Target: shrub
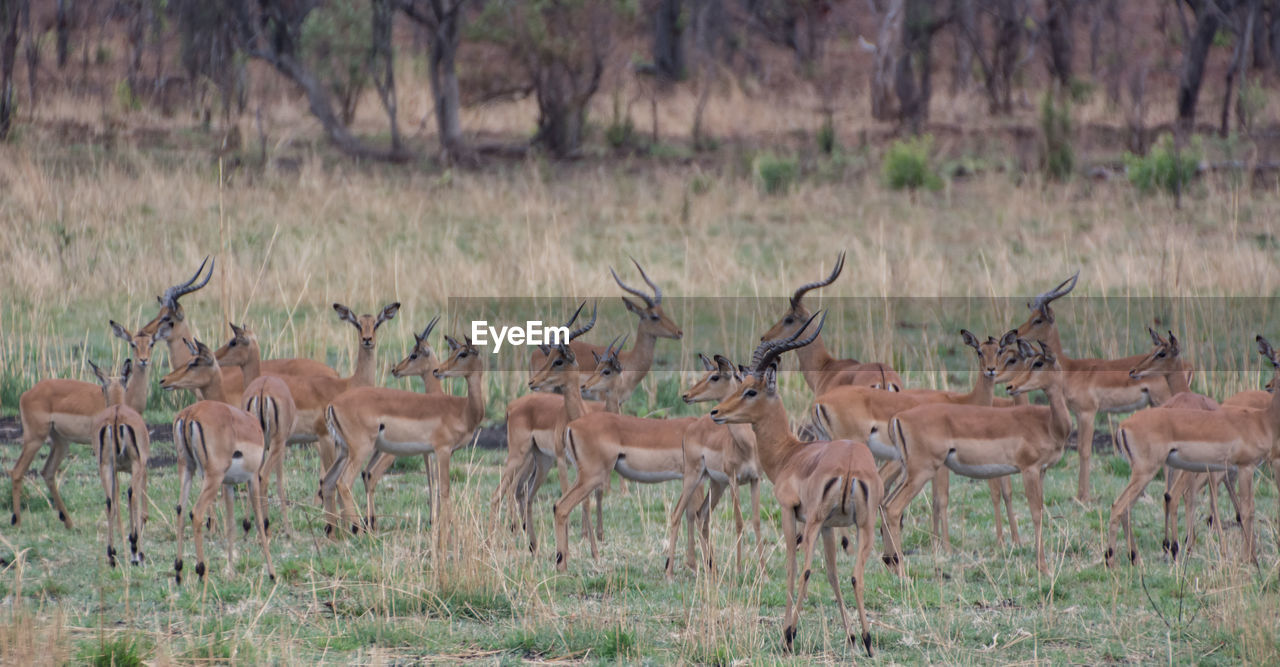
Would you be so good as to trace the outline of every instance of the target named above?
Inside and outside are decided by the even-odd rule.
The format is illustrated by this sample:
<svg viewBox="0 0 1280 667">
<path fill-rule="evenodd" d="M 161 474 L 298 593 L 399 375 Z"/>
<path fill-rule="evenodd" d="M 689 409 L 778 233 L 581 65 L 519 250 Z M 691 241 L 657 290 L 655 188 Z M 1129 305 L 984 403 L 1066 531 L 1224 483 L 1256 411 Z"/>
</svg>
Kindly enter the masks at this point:
<svg viewBox="0 0 1280 667">
<path fill-rule="evenodd" d="M 1043 140 L 1040 163 L 1041 171 L 1049 178 L 1061 181 L 1069 178 L 1074 169 L 1074 153 L 1071 141 L 1070 102 L 1065 99 L 1056 104 L 1053 93 L 1046 92 L 1042 100 L 1040 121 Z"/>
<path fill-rule="evenodd" d="M 146 658 L 146 647 L 136 640 L 132 638 L 122 636 L 99 644 L 92 649 L 84 652 L 81 656 L 85 663 L 99 667 L 142 667 Z"/>
<path fill-rule="evenodd" d="M 819 130 L 817 136 L 817 141 L 820 151 L 827 156 L 833 155 L 838 146 L 835 129 L 831 120 L 827 118 Z"/>
<path fill-rule="evenodd" d="M 774 195 L 786 192 L 797 178 L 799 172 L 798 163 L 794 158 L 784 157 L 779 157 L 769 153 L 758 156 L 754 161 L 753 168 L 758 186 L 766 195 Z"/>
<path fill-rule="evenodd" d="M 886 185 L 895 190 L 907 189 L 914 190 L 924 187 L 933 190 L 941 189 L 942 182 L 931 160 L 932 137 L 928 135 L 918 137 L 903 139 L 894 142 L 886 153 L 883 161 L 882 172 Z"/>
<path fill-rule="evenodd" d="M 1154 147 L 1145 157 L 1126 152 L 1124 159 L 1128 179 L 1140 192 L 1147 193 L 1160 189 L 1172 194 L 1192 181 L 1196 175 L 1200 159 L 1199 142 L 1179 152 L 1174 150 L 1171 136 L 1166 138 Z"/>
</svg>

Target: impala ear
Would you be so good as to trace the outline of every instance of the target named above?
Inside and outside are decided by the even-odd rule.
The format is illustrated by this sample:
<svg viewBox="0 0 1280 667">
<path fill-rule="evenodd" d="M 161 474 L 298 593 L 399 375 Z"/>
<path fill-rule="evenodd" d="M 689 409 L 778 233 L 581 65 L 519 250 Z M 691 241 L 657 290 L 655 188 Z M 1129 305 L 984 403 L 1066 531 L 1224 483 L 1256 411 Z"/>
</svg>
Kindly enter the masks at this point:
<svg viewBox="0 0 1280 667">
<path fill-rule="evenodd" d="M 1001 347 L 1005 347 L 1017 344 L 1017 329 L 1011 329 L 1002 336 L 999 342 Z"/>
<path fill-rule="evenodd" d="M 228 323 L 233 333 L 233 336 L 239 338 L 244 336 L 245 329 L 243 327 L 235 325 L 234 323 Z"/>
<path fill-rule="evenodd" d="M 980 344 L 976 337 L 969 331 L 963 328 L 960 333 L 965 344 L 979 351 L 980 351 Z"/>
<path fill-rule="evenodd" d="M 99 383 L 105 387 L 108 383 L 108 378 L 106 378 L 100 368 L 90 360 L 86 359 L 86 362 L 90 367 L 97 379 Z"/>
<path fill-rule="evenodd" d="M 716 364 L 711 361 L 706 355 L 702 353 L 698 353 L 698 357 L 703 366 L 704 370 L 708 372 L 716 370 Z"/>
<path fill-rule="evenodd" d="M 777 364 L 773 362 L 765 371 L 764 375 L 766 387 L 766 391 L 770 394 L 775 394 L 777 389 L 776 383 L 777 379 Z"/>
<path fill-rule="evenodd" d="M 355 326 L 359 327 L 359 323 L 356 317 L 348 307 L 342 304 L 335 302 L 332 307 L 338 315 L 341 321 L 345 321 Z"/>
<path fill-rule="evenodd" d="M 173 326 L 173 321 L 167 317 L 161 321 L 152 337 L 152 341 L 168 340 L 172 332 Z"/>
<path fill-rule="evenodd" d="M 445 340 L 451 351 L 458 349 L 461 346 L 455 339 L 448 335 L 446 335 Z"/>
<path fill-rule="evenodd" d="M 113 334 L 117 337 L 127 342 L 132 343 L 132 336 L 128 330 L 113 320 L 109 321 Z"/>
<path fill-rule="evenodd" d="M 621 297 L 627 310 L 638 316 L 644 316 L 646 310 L 644 306 L 637 303 L 626 297 Z"/>
<path fill-rule="evenodd" d="M 716 367 L 720 372 L 731 375 L 736 375 L 736 368 L 732 362 L 721 354 L 714 355 L 714 360 L 716 364 Z"/>
<path fill-rule="evenodd" d="M 1029 342 L 1024 339 L 1018 338 L 1017 340 L 1017 344 L 1020 356 L 1024 358 L 1029 358 L 1035 356 L 1035 351 Z"/>
<path fill-rule="evenodd" d="M 189 352 L 193 356 L 199 356 L 199 348 L 191 340 L 184 338 L 183 340 Z"/>
<path fill-rule="evenodd" d="M 127 358 L 122 365 L 120 373 L 121 375 L 121 384 L 126 387 L 128 386 L 132 371 L 132 359 Z"/>
<path fill-rule="evenodd" d="M 392 319 L 396 316 L 401 305 L 399 302 L 395 302 L 384 307 L 384 308 L 379 315 L 375 323 L 375 329 L 383 323 Z"/>
<path fill-rule="evenodd" d="M 1180 345 L 1176 337 L 1171 330 L 1167 332 L 1169 335 L 1168 339 L 1168 343 L 1172 351 L 1175 356 L 1180 353 Z"/>
<path fill-rule="evenodd" d="M 1040 353 L 1044 360 L 1051 363 L 1055 361 L 1055 358 L 1052 351 L 1044 341 L 1036 341 L 1041 351 Z"/>
<path fill-rule="evenodd" d="M 1148 327 L 1147 330 L 1151 338 L 1154 345 L 1159 346 L 1163 344 L 1164 342 L 1156 331 L 1152 327 Z"/>
<path fill-rule="evenodd" d="M 1280 367 L 1280 363 L 1278 363 L 1275 357 L 1275 353 L 1270 343 L 1265 338 L 1260 335 L 1256 336 L 1256 340 L 1260 354 L 1272 362 L 1273 366 Z"/>
</svg>

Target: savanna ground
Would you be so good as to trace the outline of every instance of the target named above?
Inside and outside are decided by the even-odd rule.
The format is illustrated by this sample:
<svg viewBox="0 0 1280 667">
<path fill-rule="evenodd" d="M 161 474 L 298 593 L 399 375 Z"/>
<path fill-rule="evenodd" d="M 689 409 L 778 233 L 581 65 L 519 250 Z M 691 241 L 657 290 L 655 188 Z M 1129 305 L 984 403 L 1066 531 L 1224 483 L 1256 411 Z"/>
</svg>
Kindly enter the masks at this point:
<svg viewBox="0 0 1280 667">
<path fill-rule="evenodd" d="M 356 165 L 310 147 L 269 168 L 224 169 L 193 146 L 208 139 L 188 132 L 52 141 L 37 127 L 0 152 L 0 411 L 12 417 L 20 393 L 45 376 L 89 378 L 83 360 L 123 360 L 123 343 L 108 336 L 107 319 L 138 325 L 155 314 L 155 296 L 215 253 L 220 267 L 208 288 L 183 299 L 189 319 L 204 340 L 221 340 L 226 318 L 256 329 L 266 357 L 309 355 L 349 370 L 355 346 L 327 305 L 339 300 L 364 313 L 395 299 L 404 307 L 380 332 L 379 381 L 401 387 L 385 374 L 432 315 L 445 312 L 445 332 L 457 332 L 470 315 L 447 307 L 457 296 L 602 297 L 601 306 L 619 310 L 608 267 L 637 284 L 626 257 L 635 256 L 670 297 L 766 297 L 723 328 L 694 300 L 673 300 L 669 313 L 687 329 L 683 341 L 658 341 L 658 367 L 692 369 L 695 353 L 724 351 L 744 361 L 760 333 L 777 318 L 791 289 L 828 271 L 838 249 L 850 254 L 844 275 L 821 296 L 1027 296 L 1081 269 L 1079 293 L 1096 297 L 1273 296 L 1278 288 L 1280 192 L 1224 177 L 1198 182 L 1178 210 L 1167 197 L 1138 195 L 1123 181 L 1047 184 L 994 169 L 914 196 L 882 187 L 877 153 L 868 149 L 808 160 L 795 187 L 767 196 L 753 179 L 751 153 L 730 146 L 716 159 L 588 159 L 564 166 L 533 159 L 476 172 Z M 295 534 L 271 541 L 279 581 L 268 583 L 255 542 L 235 533 L 240 559 L 234 575 L 224 574 L 224 536 L 211 537 L 208 581 L 173 584 L 175 467 L 163 464 L 152 472 L 145 566 L 110 569 L 103 558 L 101 489 L 88 447 L 73 446 L 61 484 L 77 528 L 62 528 L 37 476 L 26 483 L 24 525 L 0 528 L 0 662 L 11 664 L 136 657 L 165 662 L 400 663 L 419 660 L 699 662 L 847 662 L 862 655 L 846 644 L 825 576 L 811 586 L 793 656 L 779 650 L 785 582 L 776 506 L 765 483 L 766 568 L 738 574 L 732 566 L 727 502 L 712 519 L 722 569 L 715 578 L 681 567 L 673 584 L 662 577 L 666 515 L 677 498 L 676 484 L 611 491 L 601 560 L 593 562 L 574 528 L 569 573 L 553 571 L 550 508 L 559 486 L 549 481 L 537 509 L 544 546 L 536 558 L 488 508 L 505 452 L 466 449 L 453 457 L 456 554 L 435 554 L 421 460 L 406 461 L 379 487 L 379 532 L 328 543 L 313 496 L 319 463 L 311 450 L 295 448 L 287 460 Z M 956 481 L 951 506 L 954 555 L 934 557 L 929 545 L 927 495 L 916 500 L 908 518 L 909 578 L 900 581 L 874 560 L 866 580 L 877 662 L 1141 662 L 1274 663 L 1280 660 L 1276 492 L 1269 479 L 1258 483 L 1260 569 L 1236 564 L 1239 530 L 1205 531 L 1194 553 L 1173 568 L 1160 556 L 1159 492 L 1154 485 L 1135 510 L 1143 567 L 1103 568 L 1101 547 L 1110 503 L 1127 478 L 1127 464 L 1107 451 L 1095 457 L 1094 502 L 1084 507 L 1072 500 L 1077 458 L 1070 451 L 1046 481 L 1048 576 L 1037 574 L 1021 482 L 1014 489 L 1024 546 L 996 547 L 985 483 Z M 954 335 L 959 325 L 996 336 L 1026 316 L 1018 301 L 996 317 L 936 312 L 906 323 L 887 309 L 829 322 L 825 337 L 833 352 L 894 361 L 912 386 L 967 387 L 969 357 Z M 1244 330 L 1280 336 L 1268 299 L 1221 317 L 1215 307 L 1186 306 L 1168 326 L 1184 333 L 1192 357 L 1223 372 L 1198 374 L 1194 388 L 1219 398 L 1260 384 L 1257 357 Z M 1143 317 L 1086 320 L 1060 305 L 1064 344 L 1076 355 L 1126 356 L 1148 349 Z M 636 414 L 693 414 L 677 397 L 689 374 L 671 370 L 652 373 L 625 408 Z M 523 392 L 519 374 L 495 373 L 488 379 L 488 425 L 501 423 L 504 403 Z M 164 423 L 189 397 L 152 388 L 147 421 Z M 795 421 L 813 399 L 797 374 L 784 374 L 782 390 Z M 0 448 L 0 467 L 11 468 L 19 450 L 11 442 Z M 597 341 L 633 328 L 635 320 L 619 318 Z M 992 165 L 1005 157 L 995 144 L 976 159 Z M 153 443 L 153 458 L 171 458 L 171 443 Z M 846 598 L 852 558 L 840 556 Z M 162 351 L 152 382 L 168 364 Z"/>
</svg>

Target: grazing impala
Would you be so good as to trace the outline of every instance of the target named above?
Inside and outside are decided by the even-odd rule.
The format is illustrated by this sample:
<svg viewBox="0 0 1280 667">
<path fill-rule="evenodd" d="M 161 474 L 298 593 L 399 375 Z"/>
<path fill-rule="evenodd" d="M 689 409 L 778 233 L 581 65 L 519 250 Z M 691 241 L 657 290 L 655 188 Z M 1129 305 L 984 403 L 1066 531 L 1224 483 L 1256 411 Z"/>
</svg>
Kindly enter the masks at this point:
<svg viewBox="0 0 1280 667">
<path fill-rule="evenodd" d="M 976 352 L 979 367 L 977 378 L 971 390 L 965 393 L 918 389 L 888 392 L 863 386 L 849 385 L 834 388 L 819 396 L 814 405 L 814 423 L 831 438 L 865 441 L 876 457 L 887 462 L 880 471 L 886 487 L 890 487 L 903 469 L 898 450 L 888 441 L 888 425 L 893 416 L 920 405 L 935 403 L 1008 407 L 1014 405 L 1010 399 L 994 397 L 1001 343 L 991 336 L 983 343 L 968 330 L 960 330 L 961 339 Z M 949 528 L 947 514 L 949 487 L 949 472 L 940 469 L 933 481 L 933 536 L 936 544 L 950 551 Z M 1001 516 L 1001 501 L 1005 503 L 1012 539 L 1016 545 L 1020 542 L 1010 498 L 1011 486 L 1009 478 L 988 479 L 995 517 L 997 543 L 1003 545 L 1004 540 Z M 1006 333 L 1006 344 L 1012 344 L 1012 336 Z"/>
<path fill-rule="evenodd" d="M 145 557 L 140 549 L 144 523 L 144 512 L 147 502 L 146 488 L 149 453 L 149 432 L 139 412 L 124 404 L 126 392 L 131 380 L 137 382 L 146 378 L 132 376 L 132 360 L 125 360 L 119 377 L 106 377 L 97 366 L 89 362 L 100 383 L 107 407 L 94 417 L 92 429 L 94 439 L 93 446 L 106 499 L 107 519 L 107 555 L 109 566 L 116 567 L 115 538 L 120 529 L 119 512 L 118 474 L 125 471 L 130 472 L 130 484 L 127 495 L 129 510 L 131 565 L 139 565 Z"/>
<path fill-rule="evenodd" d="M 253 511 L 260 542 L 271 581 L 275 578 L 266 532 L 265 511 L 261 490 L 265 453 L 263 430 L 253 415 L 227 402 L 220 371 L 215 355 L 203 343 L 186 341 L 189 360 L 186 365 L 173 371 L 161 380 L 161 387 L 169 391 L 181 388 L 196 390 L 208 397 L 180 411 L 175 418 L 173 429 L 181 485 L 177 516 L 177 554 L 174 565 L 176 583 L 182 582 L 183 551 L 189 494 L 194 470 L 199 469 L 204 479 L 192 516 L 197 559 L 196 574 L 202 579 L 206 572 L 203 537 L 205 515 L 221 488 L 244 483 L 249 486 L 248 501 Z M 229 488 L 223 493 L 225 504 L 224 517 L 228 556 L 226 569 L 229 575 L 234 569 L 235 545 L 232 526 L 234 497 Z"/>
<path fill-rule="evenodd" d="M 898 414 L 889 423 L 889 433 L 894 446 L 898 448 L 907 474 L 906 481 L 889 496 L 882 525 L 885 561 L 900 575 L 905 574 L 901 552 L 901 519 L 907 506 L 929 480 L 944 469 L 970 477 L 987 479 L 1021 473 L 1034 527 L 1038 570 L 1047 573 L 1048 567 L 1044 556 L 1042 532 L 1043 494 L 1043 470 L 1060 460 L 1070 431 L 1070 419 L 1065 400 L 1065 383 L 1061 365 L 1050 347 L 1042 343 L 1038 353 L 1024 340 L 1018 339 L 1020 354 L 1027 358 L 1026 369 L 1009 383 L 1009 394 L 1016 395 L 1042 389 L 1049 399 L 1049 406 L 1017 406 L 1003 408 L 935 403 L 919 406 Z"/>
<path fill-rule="evenodd" d="M 837 359 L 829 353 L 822 340 L 820 336 L 811 344 L 800 348 L 797 352 L 800 367 L 807 384 L 817 397 L 835 387 L 845 385 L 867 386 L 899 392 L 904 385 L 900 376 L 888 365 L 876 362 L 863 363 L 853 359 Z M 831 285 L 843 270 L 845 256 L 842 251 L 831 274 L 824 280 L 803 285 L 797 289 L 791 298 L 788 310 L 762 337 L 761 341 L 775 341 L 800 333 L 800 326 L 811 317 L 809 311 L 802 303 L 803 296 L 810 290 Z"/>
<path fill-rule="evenodd" d="M 683 333 L 679 326 L 662 310 L 663 292 L 647 275 L 639 264 L 633 259 L 633 263 L 653 294 L 629 286 L 623 282 L 611 267 L 610 271 L 615 281 L 622 289 L 639 298 L 640 302 L 622 296 L 625 308 L 639 318 L 634 345 L 629 351 L 617 353 L 623 370 L 623 375 L 615 386 L 619 403 L 623 404 L 648 373 L 654 360 L 655 344 L 658 338 L 681 340 Z M 571 343 L 576 358 L 587 359 L 594 353 L 599 356 L 605 352 L 604 347 L 579 341 Z M 530 365 L 531 372 L 535 373 L 543 367 L 547 354 L 540 349 L 533 353 Z"/>
<path fill-rule="evenodd" d="M 841 612 L 845 635 L 855 647 L 858 638 L 852 630 L 837 577 L 835 528 L 857 526 L 857 552 L 852 583 L 862 631 L 861 639 L 869 657 L 872 653 L 871 638 L 864 603 L 865 565 L 873 547 L 875 515 L 884 491 L 872 454 L 864 443 L 850 440 L 800 442 L 790 431 L 787 415 L 776 387 L 776 362 L 781 354 L 815 342 L 824 323 L 820 320 L 806 339 L 796 340 L 814 318 L 814 314 L 786 339 L 762 342 L 754 354 L 751 375 L 745 378 L 734 394 L 719 403 L 709 414 L 719 424 L 750 424 L 755 434 L 760 463 L 773 485 L 775 496 L 781 508 L 783 539 L 787 552 L 788 596 L 783 635 L 784 648 L 791 651 L 809 582 L 814 549 L 821 533 L 828 580 Z M 796 591 L 797 549 L 804 546 L 804 568 L 798 595 Z"/>
<path fill-rule="evenodd" d="M 713 565 L 709 532 L 709 516 L 715 509 L 726 487 L 730 490 L 736 526 L 736 561 L 738 572 L 742 570 L 742 545 L 744 525 L 738 488 L 742 484 L 750 484 L 753 523 L 757 545 L 757 555 L 763 568 L 764 544 L 761 533 L 759 484 L 761 469 L 757 454 L 754 431 L 746 424 L 719 425 L 708 415 L 700 418 L 686 430 L 684 438 L 683 490 L 669 520 L 669 538 L 665 570 L 668 580 L 674 576 L 674 558 L 680 517 L 686 509 L 698 507 L 696 516 L 701 522 L 701 538 L 705 559 L 709 566 Z M 736 392 L 743 378 L 738 368 L 722 355 L 715 355 L 713 360 L 698 354 L 706 372 L 682 398 L 686 404 L 723 401 Z M 691 569 L 694 565 L 692 525 L 687 546 L 686 562 Z M 697 499 L 703 481 L 710 481 L 710 491 L 705 501 Z"/>
<path fill-rule="evenodd" d="M 45 442 L 52 442 L 50 452 L 41 472 L 60 519 L 68 529 L 72 528 L 72 521 L 58 489 L 57 475 L 71 443 L 88 444 L 93 442 L 94 434 L 92 427 L 94 418 L 107 407 L 101 387 L 95 383 L 63 379 L 47 379 L 39 382 L 19 397 L 19 415 L 23 428 L 23 445 L 17 461 L 9 473 L 12 484 L 12 508 L 11 525 L 21 526 L 21 501 L 23 481 L 27 470 Z M 142 330 L 131 333 L 113 320 L 110 324 L 114 335 L 129 343 L 136 375 L 125 391 L 123 403 L 140 414 L 145 408 L 149 386 L 147 378 L 154 344 L 170 335 L 171 326 L 165 321 L 153 332 Z"/>
<path fill-rule="evenodd" d="M 326 514 L 326 534 L 333 536 L 337 513 L 334 507 L 335 495 L 342 494 L 344 507 L 342 519 L 357 534 L 361 528 L 351 493 L 352 482 L 376 450 L 398 457 L 434 452 L 438 462 L 434 484 L 439 493 L 438 554 L 448 554 L 451 517 L 449 504 L 451 455 L 457 449 L 470 442 L 484 415 L 485 401 L 482 383 L 484 364 L 480 351 L 466 337 L 462 343 L 446 336 L 451 355 L 434 373 L 438 378 L 465 377 L 467 392 L 465 397 L 442 394 L 425 394 L 379 387 L 361 387 L 339 395 L 325 410 L 325 422 L 339 455 L 322 480 L 322 493 Z M 366 480 L 370 493 L 376 480 Z"/>
<path fill-rule="evenodd" d="M 1117 448 L 1130 462 L 1131 472 L 1130 480 L 1113 504 L 1109 523 L 1105 561 L 1108 567 L 1113 566 L 1116 531 L 1120 524 L 1124 524 L 1130 559 L 1135 565 L 1139 558 L 1132 532 L 1131 511 L 1138 496 L 1163 465 L 1191 472 L 1237 472 L 1239 504 L 1246 559 L 1255 563 L 1253 482 L 1255 467 L 1273 457 L 1277 436 L 1280 432 L 1280 394 L 1274 394 L 1270 405 L 1261 410 L 1228 406 L 1212 411 L 1180 409 L 1150 410 L 1141 411 L 1121 423 L 1117 433 Z M 1274 366 L 1276 377 L 1280 379 L 1280 360 L 1267 340 L 1257 335 L 1258 352 Z M 1176 485 L 1172 494 L 1175 499 L 1184 490 Z M 1189 484 L 1189 476 L 1179 480 L 1179 486 Z"/>
<path fill-rule="evenodd" d="M 1018 337 L 1028 340 L 1045 341 L 1065 371 L 1067 406 L 1076 418 L 1080 463 L 1077 498 L 1081 502 L 1088 502 L 1091 493 L 1089 479 L 1095 418 L 1097 414 L 1130 412 L 1148 406 L 1159 405 L 1169 398 L 1168 382 L 1157 376 L 1134 381 L 1128 373 L 1145 355 L 1139 355 L 1110 360 L 1103 359 L 1069 358 L 1064 354 L 1051 303 L 1072 291 L 1078 279 L 1078 272 L 1051 290 L 1041 294 L 1027 304 L 1032 313 L 1018 329 Z"/>
</svg>

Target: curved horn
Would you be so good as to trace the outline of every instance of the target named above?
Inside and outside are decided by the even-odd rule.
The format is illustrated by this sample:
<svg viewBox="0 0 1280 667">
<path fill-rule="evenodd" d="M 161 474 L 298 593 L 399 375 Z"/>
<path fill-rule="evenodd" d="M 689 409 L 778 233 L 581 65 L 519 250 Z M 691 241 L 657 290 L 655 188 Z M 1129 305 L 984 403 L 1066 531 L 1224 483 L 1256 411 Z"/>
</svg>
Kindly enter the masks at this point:
<svg viewBox="0 0 1280 667">
<path fill-rule="evenodd" d="M 843 268 L 846 254 L 842 251 L 839 255 L 836 263 L 831 274 L 824 280 L 810 283 L 803 285 L 795 291 L 791 299 L 791 304 L 793 308 L 798 308 L 803 297 L 808 291 L 829 285 L 836 280 Z"/>
<path fill-rule="evenodd" d="M 646 306 L 651 308 L 657 305 L 653 298 L 644 292 L 627 285 L 621 280 L 612 267 L 610 267 L 610 271 L 616 283 L 624 290 L 640 298 L 645 302 Z"/>
<path fill-rule="evenodd" d="M 415 335 L 415 338 L 420 342 L 426 341 L 432 331 L 440 319 L 440 315 L 438 313 L 428 324 L 420 335 Z"/>
<path fill-rule="evenodd" d="M 1037 310 L 1042 308 L 1057 299 L 1072 291 L 1076 285 L 1079 275 L 1079 269 L 1073 275 L 1054 288 L 1046 292 L 1039 295 L 1028 305 L 1030 310 Z"/>
<path fill-rule="evenodd" d="M 617 358 L 629 337 L 629 333 L 623 335 L 619 338 L 615 338 L 616 348 L 613 343 L 611 343 L 607 353 L 614 359 L 618 359 Z"/>
<path fill-rule="evenodd" d="M 166 290 L 161 298 L 165 305 L 171 308 L 176 307 L 178 298 L 198 290 L 205 286 L 211 278 L 216 261 L 207 255 L 195 274 L 187 281 L 170 287 Z M 204 270 L 207 264 L 210 269 L 199 284 L 194 284 Z"/>
<path fill-rule="evenodd" d="M 582 310 L 585 306 L 585 299 L 578 307 L 574 312 L 570 318 L 562 325 L 565 329 L 571 327 L 576 320 Z"/>
<path fill-rule="evenodd" d="M 762 351 L 757 348 L 757 355 L 758 359 L 754 360 L 753 374 L 759 377 L 773 363 L 785 352 L 799 348 L 812 343 L 819 335 L 826 318 L 826 311 L 819 311 L 809 317 L 803 326 L 798 329 L 796 333 L 785 339 L 774 342 Z M 819 314 L 822 315 L 813 333 L 804 339 L 796 340 L 803 333 Z"/>
<path fill-rule="evenodd" d="M 654 291 L 654 305 L 662 303 L 662 291 L 647 275 L 639 263 L 633 258 L 630 259 L 637 268 L 646 284 Z"/>
<path fill-rule="evenodd" d="M 581 327 L 570 332 L 569 339 L 571 341 L 591 330 L 595 325 L 597 318 L 597 309 L 596 304 L 593 304 L 593 308 L 591 320 Z M 585 305 L 585 300 L 582 305 L 579 306 L 579 312 Z M 577 315 L 576 311 L 574 317 L 576 320 Z"/>
</svg>

